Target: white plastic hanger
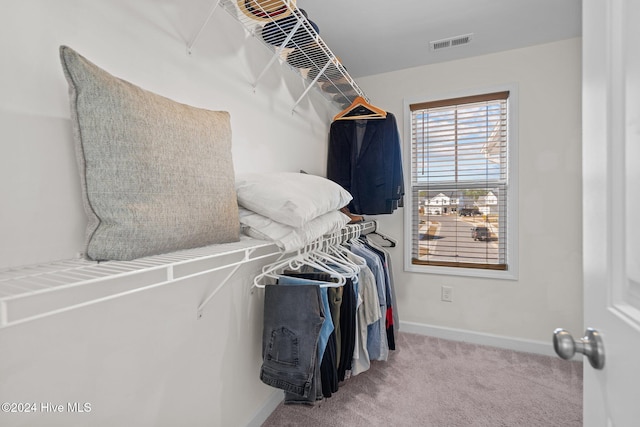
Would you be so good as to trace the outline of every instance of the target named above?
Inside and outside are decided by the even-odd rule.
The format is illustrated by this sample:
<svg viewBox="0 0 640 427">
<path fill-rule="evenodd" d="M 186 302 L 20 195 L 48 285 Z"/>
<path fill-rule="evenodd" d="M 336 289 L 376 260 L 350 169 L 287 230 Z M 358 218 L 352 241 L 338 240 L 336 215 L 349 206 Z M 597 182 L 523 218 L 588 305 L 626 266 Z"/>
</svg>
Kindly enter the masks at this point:
<svg viewBox="0 0 640 427">
<path fill-rule="evenodd" d="M 321 287 L 339 287 L 344 285 L 347 279 L 346 275 L 320 260 L 323 258 L 315 256 L 320 251 L 317 249 L 306 252 L 300 252 L 296 255 L 284 260 L 280 260 L 268 265 L 264 266 L 261 273 L 254 278 L 254 287 L 263 288 L 267 286 L 261 282 L 266 278 L 271 278 L 277 280 L 283 270 L 287 269 L 292 270 L 299 270 L 304 266 L 309 266 L 319 271 L 327 273 L 333 278 L 338 281 L 321 285 Z"/>
<path fill-rule="evenodd" d="M 329 247 L 323 251 L 315 251 L 309 255 L 317 262 L 324 265 L 328 268 L 336 270 L 338 273 L 350 278 L 356 277 L 359 273 L 360 267 L 349 260 L 335 255 L 331 253 Z"/>
</svg>

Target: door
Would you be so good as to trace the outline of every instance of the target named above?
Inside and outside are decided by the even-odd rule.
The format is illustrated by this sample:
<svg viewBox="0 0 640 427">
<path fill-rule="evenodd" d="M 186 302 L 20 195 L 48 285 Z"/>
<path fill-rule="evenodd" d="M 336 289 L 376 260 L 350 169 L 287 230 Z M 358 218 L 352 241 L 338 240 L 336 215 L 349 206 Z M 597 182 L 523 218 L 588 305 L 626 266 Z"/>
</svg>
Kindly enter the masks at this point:
<svg viewBox="0 0 640 427">
<path fill-rule="evenodd" d="M 603 370 L 595 370 L 584 360 L 584 425 L 588 427 L 617 426 L 615 427 L 640 426 L 640 402 L 636 388 L 640 383 L 640 50 L 640 2 L 636 0 L 583 0 L 583 190 L 584 312 L 585 325 L 599 330 L 604 344 L 605 364 Z"/>
</svg>

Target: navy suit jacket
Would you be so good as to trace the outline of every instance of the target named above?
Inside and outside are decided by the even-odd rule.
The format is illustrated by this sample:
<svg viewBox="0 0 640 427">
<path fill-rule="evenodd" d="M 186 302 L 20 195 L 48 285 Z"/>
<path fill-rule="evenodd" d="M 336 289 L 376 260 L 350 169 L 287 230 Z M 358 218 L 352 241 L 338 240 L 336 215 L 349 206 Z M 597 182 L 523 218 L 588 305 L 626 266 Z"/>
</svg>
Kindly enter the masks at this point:
<svg viewBox="0 0 640 427">
<path fill-rule="evenodd" d="M 404 189 L 400 141 L 396 120 L 393 114 L 387 113 L 386 119 L 367 119 L 363 140 L 358 148 L 356 128 L 358 120 L 337 120 L 332 123 L 330 130 L 327 169 L 327 177 L 340 185 L 352 194 L 353 199 L 349 206 L 350 212 L 358 214 L 389 214 L 402 204 Z"/>
</svg>

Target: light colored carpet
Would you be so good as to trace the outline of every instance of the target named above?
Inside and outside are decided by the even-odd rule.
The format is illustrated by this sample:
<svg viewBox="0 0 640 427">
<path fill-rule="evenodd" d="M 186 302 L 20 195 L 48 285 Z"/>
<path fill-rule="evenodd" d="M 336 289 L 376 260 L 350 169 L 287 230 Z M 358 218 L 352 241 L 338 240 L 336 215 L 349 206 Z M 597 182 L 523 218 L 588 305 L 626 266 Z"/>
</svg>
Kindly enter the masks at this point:
<svg viewBox="0 0 640 427">
<path fill-rule="evenodd" d="M 582 426 L 582 362 L 563 360 L 559 358 L 519 352 L 400 332 L 397 342 L 398 351 L 392 351 L 388 362 L 373 362 L 370 370 L 343 382 L 337 393 L 311 407 L 280 404 L 263 425 L 267 427 L 303 426 L 307 427 L 412 426 L 456 427 L 460 426 L 523 427 Z"/>
</svg>

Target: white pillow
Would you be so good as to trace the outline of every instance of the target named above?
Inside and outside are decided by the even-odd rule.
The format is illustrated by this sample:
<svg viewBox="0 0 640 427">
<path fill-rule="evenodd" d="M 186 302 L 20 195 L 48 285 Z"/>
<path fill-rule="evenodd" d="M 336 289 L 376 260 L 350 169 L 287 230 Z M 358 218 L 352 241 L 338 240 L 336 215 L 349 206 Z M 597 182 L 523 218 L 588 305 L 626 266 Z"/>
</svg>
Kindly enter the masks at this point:
<svg viewBox="0 0 640 427">
<path fill-rule="evenodd" d="M 274 241 L 278 246 L 286 252 L 297 250 L 318 239 L 324 235 L 337 232 L 343 228 L 350 220 L 348 216 L 338 211 L 332 211 L 319 216 L 310 221 L 300 228 L 296 228 L 283 224 L 244 208 L 240 207 L 239 214 L 242 231 L 249 236 L 257 239 Z"/>
<path fill-rule="evenodd" d="M 241 175 L 236 180 L 236 188 L 238 204 L 254 212 L 283 224 L 298 228 L 320 215 L 337 210 L 347 205 L 352 199 L 352 195 L 338 184 L 326 178 L 308 174 L 288 172 L 273 172 L 269 173 L 256 173 Z"/>
</svg>

